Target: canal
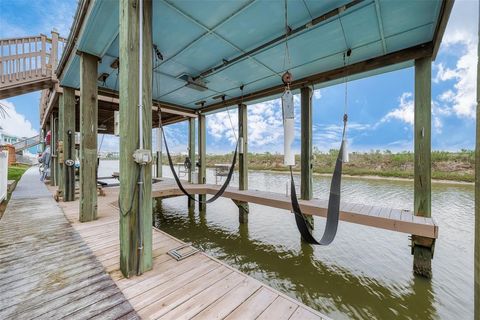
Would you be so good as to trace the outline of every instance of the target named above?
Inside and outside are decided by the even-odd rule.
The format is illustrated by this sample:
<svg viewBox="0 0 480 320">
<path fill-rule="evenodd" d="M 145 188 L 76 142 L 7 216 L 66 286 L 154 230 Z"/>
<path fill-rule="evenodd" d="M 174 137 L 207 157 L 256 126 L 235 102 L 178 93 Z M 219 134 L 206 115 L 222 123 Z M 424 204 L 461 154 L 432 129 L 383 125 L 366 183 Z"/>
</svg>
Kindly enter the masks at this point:
<svg viewBox="0 0 480 320">
<path fill-rule="evenodd" d="M 408 235 L 341 222 L 336 239 L 330 246 L 324 247 L 302 244 L 292 214 L 287 211 L 250 204 L 249 225 L 239 225 L 238 220 L 238 210 L 231 200 L 221 199 L 208 205 L 205 212 L 188 211 L 186 197 L 165 199 L 162 203 L 162 213 L 154 215 L 154 225 L 164 231 L 199 248 L 222 261 L 336 319 L 473 319 L 473 257 L 474 189 L 469 185 L 444 184 L 434 183 L 432 187 L 432 214 L 440 229 L 432 264 L 433 279 L 426 280 L 413 275 Z M 409 209 L 413 208 L 413 182 L 403 181 L 355 178 L 344 178 L 342 188 L 342 200 L 353 202 Z M 289 176 L 281 173 L 249 171 L 249 188 L 284 193 Z M 328 198 L 330 181 L 329 177 L 315 176 L 314 181 L 314 198 Z M 99 175 L 107 175 L 118 170 L 118 161 L 102 161 Z M 323 231 L 324 219 L 315 217 L 315 234 L 319 238 Z M 207 170 L 207 183 L 215 183 L 213 171 Z M 164 166 L 164 176 L 170 176 L 169 168 Z M 234 177 L 233 185 L 238 184 L 238 177 Z"/>
</svg>

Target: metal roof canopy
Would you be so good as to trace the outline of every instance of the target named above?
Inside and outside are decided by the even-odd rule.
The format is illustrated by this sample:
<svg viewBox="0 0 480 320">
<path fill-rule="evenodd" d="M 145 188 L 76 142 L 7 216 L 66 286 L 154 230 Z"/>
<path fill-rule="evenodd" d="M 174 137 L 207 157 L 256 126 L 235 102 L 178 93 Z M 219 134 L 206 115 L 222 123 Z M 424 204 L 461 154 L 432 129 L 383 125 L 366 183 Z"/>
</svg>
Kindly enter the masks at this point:
<svg viewBox="0 0 480 320">
<path fill-rule="evenodd" d="M 294 78 L 293 89 L 312 84 L 331 85 L 348 75 L 351 80 L 412 66 L 414 59 L 431 55 L 435 58 L 454 0 L 399 1 L 383 0 L 303 0 L 288 1 L 288 25 L 294 31 L 287 39 L 292 64 L 284 66 L 285 46 L 285 16 L 284 1 L 253 0 L 215 1 L 186 0 L 182 1 L 159 0 L 153 2 L 153 42 L 163 55 L 163 61 L 154 65 L 153 82 L 153 98 L 163 104 L 208 112 L 243 101 L 259 101 L 283 92 L 281 77 L 288 67 Z M 79 4 L 67 47 L 59 67 L 61 85 L 79 88 L 79 58 L 75 51 L 87 52 L 101 58 L 97 75 L 107 74 L 105 81 L 98 82 L 100 87 L 118 92 L 118 69 L 112 68 L 119 55 L 119 1 L 82 0 Z M 185 75 L 202 79 L 208 89 L 201 91 L 186 86 L 187 82 L 180 78 Z M 348 66 L 344 67 L 343 54 L 350 48 L 352 52 Z M 212 98 L 223 94 L 227 95 L 225 103 Z M 198 101 L 206 101 L 205 106 L 198 105 Z"/>
</svg>

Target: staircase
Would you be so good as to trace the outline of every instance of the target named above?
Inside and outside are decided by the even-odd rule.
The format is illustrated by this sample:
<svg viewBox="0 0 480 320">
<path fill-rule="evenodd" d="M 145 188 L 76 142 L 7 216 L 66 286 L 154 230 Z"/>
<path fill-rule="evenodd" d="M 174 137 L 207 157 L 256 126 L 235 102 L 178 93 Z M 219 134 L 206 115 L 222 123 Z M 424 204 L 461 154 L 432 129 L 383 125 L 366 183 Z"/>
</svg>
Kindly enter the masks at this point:
<svg viewBox="0 0 480 320">
<path fill-rule="evenodd" d="M 38 136 L 31 137 L 21 141 L 19 141 L 11 145 L 15 148 L 15 152 L 19 152 L 30 148 L 40 144 L 42 142 L 39 134 Z"/>
<path fill-rule="evenodd" d="M 43 35 L 19 38 L 5 39 L 0 39 L 0 99 L 4 99 L 18 95 L 53 87 L 56 81 L 55 70 L 58 61 L 67 39 L 59 37 L 58 33 L 53 30 L 51 38 Z"/>
</svg>

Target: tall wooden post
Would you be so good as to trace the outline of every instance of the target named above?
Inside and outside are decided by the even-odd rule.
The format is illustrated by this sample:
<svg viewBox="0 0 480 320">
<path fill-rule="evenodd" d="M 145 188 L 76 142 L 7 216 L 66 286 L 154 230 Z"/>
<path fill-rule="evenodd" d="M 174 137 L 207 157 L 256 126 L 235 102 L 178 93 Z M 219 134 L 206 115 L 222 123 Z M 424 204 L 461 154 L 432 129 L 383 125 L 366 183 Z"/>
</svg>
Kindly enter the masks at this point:
<svg viewBox="0 0 480 320">
<path fill-rule="evenodd" d="M 50 121 L 51 143 L 51 151 L 50 172 L 50 185 L 53 186 L 57 186 L 57 123 L 56 118 L 54 113 L 52 113 L 50 117 Z"/>
<path fill-rule="evenodd" d="M 58 187 L 57 192 L 62 195 L 64 187 L 63 162 L 64 161 L 63 154 L 63 124 L 64 110 L 63 106 L 61 102 L 63 94 L 60 94 L 58 101 L 58 109 L 57 132 L 57 149 L 56 153 L 57 157 L 57 183 Z"/>
<path fill-rule="evenodd" d="M 58 45 L 59 35 L 58 31 L 53 30 L 51 33 L 51 38 L 52 36 L 51 43 L 51 48 L 50 61 L 49 61 L 52 66 L 52 72 L 55 76 L 55 71 L 57 67 L 58 63 Z"/>
<path fill-rule="evenodd" d="M 193 181 L 193 172 L 195 168 L 195 132 L 196 128 L 195 127 L 195 118 L 189 118 L 189 140 L 188 155 L 190 159 L 191 163 L 191 167 L 188 172 L 188 180 L 191 184 Z M 194 202 L 192 199 L 188 198 L 188 208 L 194 208 Z"/>
<path fill-rule="evenodd" d="M 479 21 L 478 28 L 477 69 L 477 93 L 476 91 L 477 98 L 476 121 L 476 139 L 475 162 L 475 215 L 474 258 L 474 319 L 480 319 L 480 119 L 480 47 L 480 19 Z"/>
<path fill-rule="evenodd" d="M 244 104 L 240 104 L 238 107 L 238 131 L 239 145 L 240 151 L 238 155 L 239 163 L 239 190 L 248 190 L 248 131 L 247 110 L 247 106 Z M 248 203 L 244 202 L 236 202 L 239 209 L 239 223 L 248 223 L 248 218 L 249 208 Z"/>
<path fill-rule="evenodd" d="M 98 105 L 97 72 L 98 58 L 87 53 L 81 53 L 80 60 L 80 134 L 81 132 L 80 146 L 80 221 L 85 222 L 95 220 L 97 216 L 97 185 L 96 178 L 97 156 L 97 137 L 98 115 Z"/>
<path fill-rule="evenodd" d="M 426 217 L 431 217 L 431 57 L 428 57 L 415 60 L 415 99 L 414 122 L 414 211 L 415 215 Z M 416 274 L 429 278 L 431 277 L 431 260 L 433 257 L 433 239 L 430 239 L 416 236 L 412 236 L 412 252 L 414 256 L 413 268 Z"/>
<path fill-rule="evenodd" d="M 62 129 L 60 135 L 63 142 L 63 159 L 66 160 L 75 160 L 75 89 L 64 87 L 63 89 L 63 93 L 60 97 L 59 102 L 60 106 L 60 110 L 63 110 L 62 114 L 60 118 L 60 122 L 62 125 Z M 75 193 L 75 181 L 74 168 L 68 169 L 63 160 L 61 164 L 63 173 L 63 186 L 62 193 L 64 201 L 73 201 Z M 69 132 L 71 132 L 71 136 L 69 138 Z"/>
<path fill-rule="evenodd" d="M 158 178 L 162 177 L 163 170 L 162 166 L 163 166 L 162 158 L 163 154 L 162 153 L 163 139 L 162 128 L 158 127 L 156 131 L 157 137 L 156 142 L 157 140 L 157 145 L 156 164 L 156 177 Z"/>
<path fill-rule="evenodd" d="M 198 117 L 198 138 L 199 142 L 198 147 L 199 160 L 198 177 L 198 184 L 206 184 L 206 122 L 205 115 L 201 114 Z M 199 203 L 199 211 L 205 210 L 206 206 L 204 203 Z M 206 201 L 206 195 L 199 195 L 199 201 Z"/>
<path fill-rule="evenodd" d="M 312 172 L 313 168 L 312 163 L 312 89 L 309 87 L 303 87 L 301 90 L 301 198 L 305 200 L 311 200 L 313 197 L 313 179 Z M 313 216 L 306 216 L 310 226 L 313 230 L 314 224 Z"/>
<path fill-rule="evenodd" d="M 143 0 L 143 12 L 139 12 L 141 6 L 138 0 L 120 0 L 119 36 L 120 42 L 120 128 L 120 250 L 120 268 L 126 278 L 152 269 L 152 175 L 151 163 L 143 166 L 143 170 L 134 160 L 132 155 L 140 146 L 140 139 L 143 139 L 143 149 L 151 150 L 152 138 L 152 35 L 152 0 Z M 139 124 L 139 82 L 140 28 L 143 28 L 142 82 L 143 86 L 142 97 L 142 123 Z M 143 182 L 142 205 L 139 205 L 139 175 L 142 171 L 140 177 Z M 140 25 L 140 15 L 142 15 L 144 25 Z M 144 129 L 140 138 L 140 125 Z"/>
</svg>

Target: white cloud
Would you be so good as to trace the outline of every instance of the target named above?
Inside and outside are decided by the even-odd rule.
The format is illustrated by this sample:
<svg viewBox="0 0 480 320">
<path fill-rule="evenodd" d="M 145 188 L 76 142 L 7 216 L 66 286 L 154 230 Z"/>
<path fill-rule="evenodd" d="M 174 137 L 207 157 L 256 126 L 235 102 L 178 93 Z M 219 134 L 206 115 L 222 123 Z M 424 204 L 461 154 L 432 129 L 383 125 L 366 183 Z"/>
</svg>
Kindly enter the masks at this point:
<svg viewBox="0 0 480 320">
<path fill-rule="evenodd" d="M 2 132 L 6 133 L 6 134 L 18 137 L 31 137 L 39 134 L 39 132 L 33 128 L 32 123 L 26 119 L 23 115 L 17 112 L 14 104 L 7 100 L 0 100 L 0 104 L 4 106 L 6 113 L 5 117 L 0 117 L 0 127 L 2 128 Z"/>
<path fill-rule="evenodd" d="M 438 96 L 438 99 L 447 105 L 456 116 L 466 118 L 475 118 L 476 96 L 477 44 L 478 24 L 478 1 L 457 1 L 454 6 L 441 48 L 444 53 L 457 59 L 456 64 L 452 67 L 445 66 L 445 61 L 434 65 L 434 68 L 437 72 L 434 78 L 435 83 L 450 81 L 454 82 L 452 88 L 447 90 Z"/>
<path fill-rule="evenodd" d="M 397 119 L 411 125 L 415 124 L 414 123 L 414 102 L 412 98 L 412 93 L 408 92 L 404 92 L 399 99 L 399 106 L 388 113 L 380 120 L 380 123 L 388 122 L 393 119 Z"/>
</svg>

